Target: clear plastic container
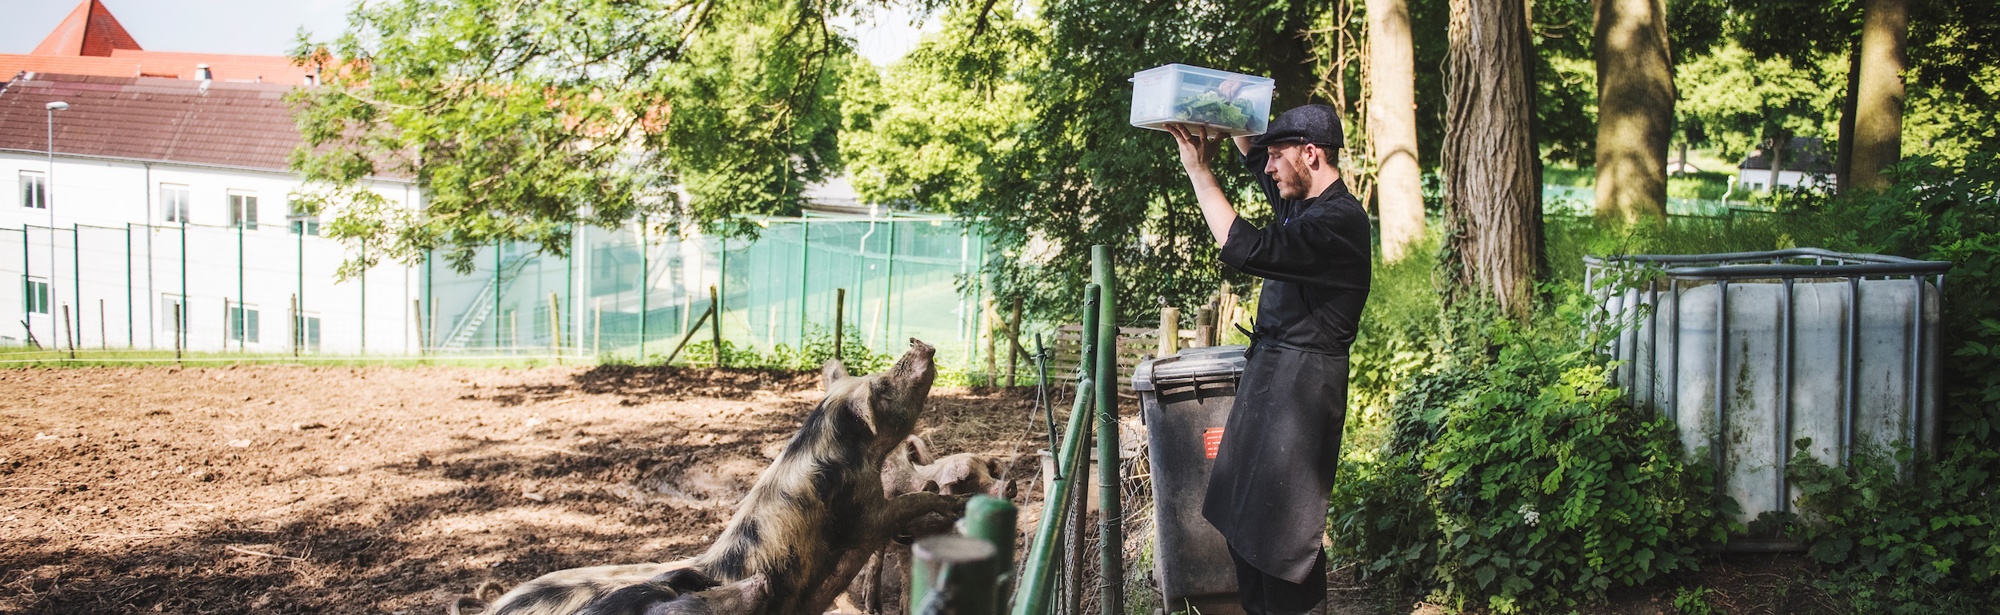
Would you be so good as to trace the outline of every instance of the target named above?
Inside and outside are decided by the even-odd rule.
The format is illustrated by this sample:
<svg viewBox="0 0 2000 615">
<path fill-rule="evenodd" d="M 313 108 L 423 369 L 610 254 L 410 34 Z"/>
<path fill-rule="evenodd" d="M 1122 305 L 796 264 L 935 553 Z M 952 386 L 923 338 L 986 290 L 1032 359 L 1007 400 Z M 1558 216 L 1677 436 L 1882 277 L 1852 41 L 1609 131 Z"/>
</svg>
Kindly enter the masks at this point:
<svg viewBox="0 0 2000 615">
<path fill-rule="evenodd" d="M 1135 85 L 1129 122 L 1135 126 L 1158 130 L 1171 123 L 1196 124 L 1217 128 L 1231 136 L 1256 135 L 1266 132 L 1274 88 L 1273 79 L 1179 64 L 1169 64 L 1136 73 L 1130 81 Z"/>
</svg>

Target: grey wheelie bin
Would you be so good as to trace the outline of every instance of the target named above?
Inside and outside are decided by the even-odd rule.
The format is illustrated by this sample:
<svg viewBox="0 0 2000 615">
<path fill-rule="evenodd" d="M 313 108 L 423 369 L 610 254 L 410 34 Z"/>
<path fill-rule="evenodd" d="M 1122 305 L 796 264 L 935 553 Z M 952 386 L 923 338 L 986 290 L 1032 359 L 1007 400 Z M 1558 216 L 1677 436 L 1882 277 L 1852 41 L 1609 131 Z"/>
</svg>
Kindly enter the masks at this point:
<svg viewBox="0 0 2000 615">
<path fill-rule="evenodd" d="M 1226 420 L 1235 400 L 1237 384 L 1245 365 L 1245 347 L 1233 345 L 1185 349 L 1172 356 L 1145 361 L 1134 370 L 1133 389 L 1141 398 L 1142 416 L 1147 426 L 1156 521 L 1155 575 L 1169 613 L 1193 610 L 1206 614 L 1240 613 L 1233 566 L 1221 534 L 1201 516 L 1202 503 Z"/>
</svg>

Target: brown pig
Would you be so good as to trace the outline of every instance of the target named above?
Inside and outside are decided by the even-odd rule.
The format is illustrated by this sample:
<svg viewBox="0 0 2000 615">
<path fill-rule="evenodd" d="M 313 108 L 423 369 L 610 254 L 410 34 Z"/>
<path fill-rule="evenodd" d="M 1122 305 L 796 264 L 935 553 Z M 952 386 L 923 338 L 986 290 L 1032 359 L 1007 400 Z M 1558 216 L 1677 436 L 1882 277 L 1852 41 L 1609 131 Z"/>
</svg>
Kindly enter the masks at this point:
<svg viewBox="0 0 2000 615">
<path fill-rule="evenodd" d="M 862 377 L 849 376 L 837 361 L 830 361 L 823 372 L 827 396 L 809 415 L 775 462 L 760 476 L 716 542 L 706 552 L 683 562 L 581 568 L 555 572 L 523 584 L 495 601 L 493 615 L 575 615 L 632 585 L 652 584 L 626 593 L 617 604 L 604 604 L 604 614 L 693 613 L 684 609 L 704 608 L 717 615 L 821 615 L 866 562 L 911 520 L 929 513 L 949 513 L 963 506 L 963 498 L 931 493 L 910 493 L 892 499 L 885 497 L 881 475 L 885 458 L 914 431 L 936 373 L 932 347 L 912 338 L 910 350 L 885 373 Z M 690 569 L 725 588 L 761 575 L 758 599 L 738 601 L 726 607 L 707 600 L 663 610 L 688 599 L 689 587 L 674 587 L 665 576 L 678 569 Z"/>
</svg>

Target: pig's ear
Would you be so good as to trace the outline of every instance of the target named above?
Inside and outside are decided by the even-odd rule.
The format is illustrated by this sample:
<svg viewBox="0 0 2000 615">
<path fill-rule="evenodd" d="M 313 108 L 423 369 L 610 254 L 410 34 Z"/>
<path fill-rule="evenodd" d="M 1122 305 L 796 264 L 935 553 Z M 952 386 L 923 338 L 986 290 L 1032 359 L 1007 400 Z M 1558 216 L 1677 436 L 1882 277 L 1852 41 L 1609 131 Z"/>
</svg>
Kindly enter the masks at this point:
<svg viewBox="0 0 2000 615">
<path fill-rule="evenodd" d="M 828 360 L 822 368 L 822 379 L 823 389 L 830 391 L 834 383 L 849 376 L 839 360 Z"/>
</svg>

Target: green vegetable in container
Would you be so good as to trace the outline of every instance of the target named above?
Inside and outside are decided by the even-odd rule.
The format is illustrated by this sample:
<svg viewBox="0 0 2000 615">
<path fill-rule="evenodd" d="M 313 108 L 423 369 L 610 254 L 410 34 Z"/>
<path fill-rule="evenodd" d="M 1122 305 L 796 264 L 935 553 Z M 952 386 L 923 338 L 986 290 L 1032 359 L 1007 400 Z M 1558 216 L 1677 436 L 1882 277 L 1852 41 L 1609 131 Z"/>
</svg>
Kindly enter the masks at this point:
<svg viewBox="0 0 2000 615">
<path fill-rule="evenodd" d="M 1194 96 L 1183 97 L 1176 104 L 1176 119 L 1185 122 L 1205 124 L 1235 131 L 1244 131 L 1248 129 L 1250 121 L 1250 107 L 1248 101 L 1230 101 L 1217 91 L 1209 90 Z"/>
</svg>

